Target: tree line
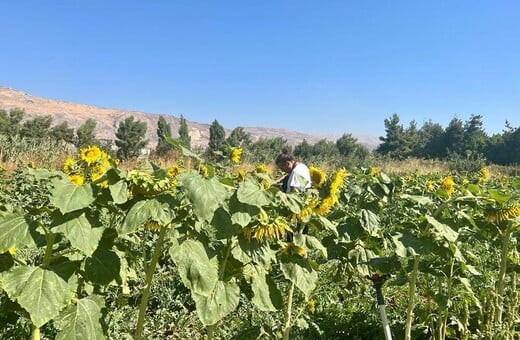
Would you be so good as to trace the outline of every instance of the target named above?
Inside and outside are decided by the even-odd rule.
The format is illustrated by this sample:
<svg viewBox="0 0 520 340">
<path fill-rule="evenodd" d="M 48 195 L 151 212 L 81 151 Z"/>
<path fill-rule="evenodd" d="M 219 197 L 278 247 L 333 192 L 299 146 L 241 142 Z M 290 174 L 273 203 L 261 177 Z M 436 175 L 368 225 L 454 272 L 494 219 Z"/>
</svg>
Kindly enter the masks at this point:
<svg viewBox="0 0 520 340">
<path fill-rule="evenodd" d="M 489 136 L 484 132 L 482 115 L 473 115 L 465 122 L 457 118 L 452 119 L 447 127 L 443 128 L 440 124 L 429 121 L 419 128 L 414 120 L 405 128 L 396 113 L 384 120 L 386 136 L 380 137 L 381 143 L 372 152 L 351 134 L 344 134 L 335 141 L 322 139 L 311 145 L 306 139 L 294 146 L 289 146 L 287 140 L 281 137 L 253 139 L 243 127 L 236 127 L 227 137 L 224 127 L 215 119 L 209 127 L 209 141 L 206 148 L 198 151 L 215 160 L 227 157 L 233 148 L 239 147 L 243 149 L 243 159 L 250 162 L 271 163 L 283 147 L 288 148 L 298 158 L 311 164 L 328 163 L 332 165 L 349 167 L 362 165 L 375 156 L 383 156 L 395 159 L 414 158 L 448 160 L 458 157 L 466 158 L 470 157 L 483 159 L 487 162 L 503 165 L 520 164 L 520 127 L 513 128 L 507 121 L 503 133 Z M 147 124 L 130 116 L 119 122 L 114 141 L 96 139 L 96 121 L 89 118 L 76 129 L 69 127 L 67 121 L 54 125 L 51 115 L 39 116 L 24 120 L 25 112 L 16 108 L 9 111 L 0 110 L 0 134 L 13 138 L 41 139 L 46 138 L 61 140 L 78 148 L 82 148 L 89 145 L 97 145 L 110 152 L 115 150 L 116 157 L 124 160 L 139 156 L 149 143 L 146 138 Z M 158 155 L 163 156 L 173 151 L 173 146 L 166 140 L 172 137 L 172 128 L 163 116 L 159 116 L 156 130 L 158 142 L 153 152 Z M 179 122 L 177 141 L 187 149 L 192 149 L 190 136 L 186 120 L 181 114 Z"/>
</svg>

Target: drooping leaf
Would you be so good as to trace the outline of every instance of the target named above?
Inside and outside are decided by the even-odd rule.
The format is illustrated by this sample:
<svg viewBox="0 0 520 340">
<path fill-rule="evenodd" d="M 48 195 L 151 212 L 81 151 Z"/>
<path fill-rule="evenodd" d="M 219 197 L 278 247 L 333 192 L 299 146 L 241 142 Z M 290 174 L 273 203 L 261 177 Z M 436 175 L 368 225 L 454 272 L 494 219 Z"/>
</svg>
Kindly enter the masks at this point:
<svg viewBox="0 0 520 340">
<path fill-rule="evenodd" d="M 210 224 L 216 229 L 216 235 L 217 239 L 224 239 L 231 238 L 235 233 L 235 229 L 233 225 L 234 223 L 231 217 L 227 211 L 224 208 L 220 207 L 216 210 Z"/>
<path fill-rule="evenodd" d="M 361 209 L 359 221 L 363 229 L 368 232 L 370 236 L 377 237 L 379 234 L 379 230 L 380 228 L 379 223 L 379 219 L 378 215 L 377 215 L 371 211 L 366 209 Z"/>
<path fill-rule="evenodd" d="M 228 282 L 218 281 L 209 295 L 191 294 L 196 304 L 197 314 L 204 325 L 213 325 L 236 309 L 239 302 L 240 290 L 237 284 L 233 282 Z"/>
<path fill-rule="evenodd" d="M 289 280 L 295 284 L 305 295 L 308 298 L 314 289 L 316 285 L 318 278 L 317 272 L 313 270 L 309 263 L 306 260 L 293 256 L 282 258 L 281 268 L 285 278 Z"/>
<path fill-rule="evenodd" d="M 56 181 L 55 186 L 52 191 L 52 195 L 50 200 L 52 205 L 56 206 L 60 211 L 63 214 L 88 207 L 95 199 L 93 184 L 86 184 L 77 186 L 71 182 L 63 180 L 64 181 Z"/>
<path fill-rule="evenodd" d="M 218 280 L 218 260 L 215 256 L 210 260 L 205 249 L 201 242 L 194 240 L 187 240 L 178 246 L 171 247 L 169 252 L 178 267 L 179 274 L 185 285 L 195 294 L 202 296 L 207 296 L 212 293 Z"/>
<path fill-rule="evenodd" d="M 210 221 L 215 211 L 222 202 L 227 198 L 228 194 L 224 186 L 214 178 L 206 179 L 197 174 L 182 174 L 178 176 L 179 178 L 179 182 L 184 188 L 193 206 L 193 210 L 198 219 Z"/>
<path fill-rule="evenodd" d="M 90 340 L 105 339 L 101 322 L 102 316 L 101 310 L 105 305 L 104 300 L 99 296 L 94 295 L 77 300 L 76 304 L 71 305 L 65 309 L 55 321 L 58 329 L 60 330 L 57 334 L 55 340 Z"/>
<path fill-rule="evenodd" d="M 280 291 L 273 280 L 269 276 L 263 275 L 259 275 L 254 277 L 251 286 L 253 293 L 252 303 L 258 308 L 263 311 L 275 311 L 279 310 L 283 308 L 283 299 Z"/>
<path fill-rule="evenodd" d="M 121 266 L 121 261 L 118 255 L 114 252 L 108 249 L 98 248 L 90 257 L 85 260 L 85 274 L 86 278 L 93 282 L 106 285 L 113 281 L 121 282 L 120 272 Z"/>
<path fill-rule="evenodd" d="M 61 310 L 69 304 L 73 296 L 73 289 L 70 285 L 54 272 L 37 267 L 29 266 L 20 266 L 13 269 L 0 275 L 0 286 L 8 295 L 11 299 L 16 301 L 29 313 L 31 320 L 36 327 L 40 327 L 57 316 Z"/>
<path fill-rule="evenodd" d="M 456 232 L 447 225 L 440 222 L 436 220 L 433 216 L 427 215 L 426 214 L 426 218 L 429 224 L 433 227 L 432 232 L 437 235 L 437 236 L 445 239 L 450 242 L 455 242 L 458 237 L 458 233 Z"/>
<path fill-rule="evenodd" d="M 430 197 L 418 195 L 412 195 L 404 194 L 400 196 L 402 199 L 406 199 L 417 203 L 424 206 L 433 204 L 433 202 Z"/>
<path fill-rule="evenodd" d="M 173 218 L 173 212 L 171 211 L 169 203 L 165 201 L 159 196 L 154 198 L 136 202 L 130 209 L 125 219 L 122 224 L 118 229 L 119 234 L 125 234 L 133 232 L 142 226 L 143 226 L 146 221 L 152 220 L 162 225 L 167 225 Z"/>
<path fill-rule="evenodd" d="M 0 213 L 0 253 L 5 253 L 10 247 L 17 249 L 27 246 L 32 248 L 36 246 L 36 244 L 31 234 L 31 227 L 29 223 L 21 212 L 14 212 L 10 213 Z"/>
</svg>

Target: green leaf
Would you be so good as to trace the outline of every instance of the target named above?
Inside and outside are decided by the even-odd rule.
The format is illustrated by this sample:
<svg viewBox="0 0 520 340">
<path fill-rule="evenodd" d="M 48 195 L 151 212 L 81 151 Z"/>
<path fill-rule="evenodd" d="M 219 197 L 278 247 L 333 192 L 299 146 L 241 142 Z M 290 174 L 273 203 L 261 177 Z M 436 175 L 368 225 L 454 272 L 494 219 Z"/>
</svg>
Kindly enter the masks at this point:
<svg viewBox="0 0 520 340">
<path fill-rule="evenodd" d="M 230 238 L 235 234 L 235 229 L 233 225 L 232 219 L 227 211 L 224 208 L 220 207 L 216 210 L 210 224 L 215 228 L 216 232 L 216 236 L 219 240 Z"/>
<path fill-rule="evenodd" d="M 121 261 L 118 255 L 113 251 L 101 248 L 98 248 L 90 257 L 85 260 L 85 276 L 92 282 L 106 285 L 113 281 L 121 282 L 120 271 L 121 265 Z"/>
<path fill-rule="evenodd" d="M 0 285 L 7 293 L 12 300 L 15 300 L 29 313 L 31 320 L 36 327 L 40 327 L 56 317 L 62 309 L 69 304 L 73 296 L 73 288 L 59 276 L 54 272 L 37 267 L 29 266 L 21 266 L 0 275 Z"/>
<path fill-rule="evenodd" d="M 511 197 L 511 195 L 509 194 L 504 193 L 498 190 L 489 190 L 489 196 L 493 199 L 497 201 L 498 203 L 503 204 L 507 202 Z"/>
<path fill-rule="evenodd" d="M 253 293 L 252 303 L 258 308 L 263 311 L 275 311 L 279 310 L 283 308 L 283 299 L 281 293 L 273 280 L 269 276 L 263 275 L 259 275 L 254 277 L 251 286 Z"/>
<path fill-rule="evenodd" d="M 368 232 L 370 236 L 376 237 L 379 236 L 379 218 L 376 214 L 369 210 L 365 209 L 361 209 L 359 222 L 363 229 Z"/>
<path fill-rule="evenodd" d="M 92 255 L 96 249 L 103 233 L 104 228 L 98 227 L 94 228 L 83 212 L 74 218 L 67 220 L 55 227 L 54 231 L 63 233 L 66 238 L 70 241 L 72 247 L 78 249 L 88 256 Z"/>
<path fill-rule="evenodd" d="M 52 195 L 50 200 L 51 204 L 57 207 L 63 214 L 88 207 L 95 199 L 93 188 L 91 184 L 86 184 L 79 186 L 77 186 L 68 181 L 56 181 L 55 184 L 56 185 L 52 191 Z"/>
<path fill-rule="evenodd" d="M 98 296 L 95 295 L 78 300 L 75 305 L 70 305 L 55 321 L 58 329 L 60 329 L 56 336 L 55 340 L 90 340 L 105 339 L 101 323 L 102 315 L 101 311 L 105 304 L 103 299 Z"/>
<path fill-rule="evenodd" d="M 241 212 L 236 212 L 238 213 L 234 213 L 231 217 L 231 222 L 235 224 L 237 224 L 243 227 L 247 226 L 251 221 L 252 219 L 250 214 Z"/>
<path fill-rule="evenodd" d="M 167 197 L 158 196 L 156 197 L 136 202 L 130 209 L 125 219 L 122 224 L 118 229 L 119 234 L 125 234 L 133 232 L 145 224 L 145 222 L 149 220 L 153 220 L 164 226 L 171 222 L 173 218 L 173 213 L 169 206 L 171 202 L 167 202 Z"/>
<path fill-rule="evenodd" d="M 185 285 L 195 294 L 202 296 L 209 296 L 213 291 L 218 280 L 218 261 L 217 257 L 209 259 L 205 249 L 201 242 L 194 240 L 187 240 L 178 246 L 174 246 L 170 248 L 170 255 L 176 263 L 178 267 L 179 274 Z"/>
<path fill-rule="evenodd" d="M 23 214 L 19 212 L 14 212 L 12 213 L 0 213 L 0 253 L 4 253 L 11 247 L 19 249 L 25 246 L 33 248 L 37 246 L 31 234 L 32 231 L 30 225 L 26 220 Z"/>
<path fill-rule="evenodd" d="M 228 282 L 218 281 L 213 290 L 207 296 L 194 293 L 192 296 L 196 304 L 197 314 L 204 325 L 213 325 L 236 309 L 239 303 L 240 291 L 239 287 L 233 282 Z"/>
<path fill-rule="evenodd" d="M 433 228 L 432 232 L 438 236 L 443 238 L 450 242 L 455 242 L 458 236 L 458 233 L 456 232 L 447 225 L 443 224 L 436 220 L 433 216 L 427 215 L 425 216 L 428 222 Z"/>
<path fill-rule="evenodd" d="M 170 137 L 165 137 L 164 140 L 169 144 L 181 151 L 184 156 L 191 157 L 197 160 L 202 161 L 204 160 L 197 154 L 188 149 L 183 146 L 182 146 L 180 142 Z"/>
<path fill-rule="evenodd" d="M 271 202 L 268 195 L 259 184 L 248 178 L 243 182 L 242 182 L 237 191 L 237 199 L 242 203 L 260 207 L 267 205 Z"/>
<path fill-rule="evenodd" d="M 112 197 L 114 203 L 117 204 L 122 204 L 128 201 L 128 185 L 126 181 L 122 180 L 120 180 L 114 184 L 110 184 L 109 186 L 109 190 Z"/>
<path fill-rule="evenodd" d="M 282 259 L 281 268 L 285 278 L 289 280 L 295 284 L 305 295 L 307 299 L 315 288 L 318 278 L 317 272 L 313 270 L 309 263 L 303 259 L 292 256 L 283 256 Z"/>
<path fill-rule="evenodd" d="M 433 204 L 433 201 L 429 197 L 418 195 L 412 195 L 405 194 L 401 195 L 402 200 L 403 199 L 406 199 L 417 203 L 424 206 Z"/>
<path fill-rule="evenodd" d="M 215 211 L 224 201 L 227 198 L 228 194 L 224 186 L 219 181 L 214 178 L 209 179 L 205 179 L 196 174 L 182 174 L 178 176 L 180 184 L 184 187 L 188 197 L 193 205 L 193 210 L 198 219 L 210 221 Z"/>
</svg>

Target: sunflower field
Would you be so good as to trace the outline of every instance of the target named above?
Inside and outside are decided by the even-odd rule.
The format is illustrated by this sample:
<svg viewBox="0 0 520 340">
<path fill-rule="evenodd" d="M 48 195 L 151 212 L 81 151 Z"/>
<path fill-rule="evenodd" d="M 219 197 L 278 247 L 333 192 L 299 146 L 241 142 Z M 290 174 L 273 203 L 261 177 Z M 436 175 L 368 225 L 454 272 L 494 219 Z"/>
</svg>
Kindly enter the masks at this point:
<svg viewBox="0 0 520 340">
<path fill-rule="evenodd" d="M 165 167 L 150 162 L 140 168 L 126 169 L 96 146 L 81 149 L 76 156 L 66 159 L 60 171 L 27 166 L 8 175 L 0 173 L 0 338 L 11 339 L 298 339 L 384 339 L 375 298 L 375 291 L 368 277 L 386 274 L 389 278 L 383 288 L 392 335 L 396 339 L 518 339 L 520 335 L 520 297 L 517 287 L 517 274 L 520 270 L 518 235 L 520 227 L 520 178 L 491 173 L 487 167 L 473 174 L 388 175 L 375 168 L 321 170 L 318 166 L 311 166 L 312 188 L 304 193 L 282 194 L 266 164 L 246 167 L 240 163 L 241 149 L 232 150 L 227 161 L 212 164 L 171 140 L 184 156 Z"/>
</svg>

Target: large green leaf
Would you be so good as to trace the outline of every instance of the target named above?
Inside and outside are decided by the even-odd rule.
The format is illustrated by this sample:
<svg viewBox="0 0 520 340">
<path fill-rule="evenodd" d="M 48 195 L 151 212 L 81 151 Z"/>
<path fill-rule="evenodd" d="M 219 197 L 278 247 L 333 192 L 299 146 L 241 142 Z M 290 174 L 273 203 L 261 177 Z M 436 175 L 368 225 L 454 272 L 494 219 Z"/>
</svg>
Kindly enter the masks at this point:
<svg viewBox="0 0 520 340">
<path fill-rule="evenodd" d="M 228 212 L 223 208 L 219 207 L 215 212 L 213 217 L 211 221 L 211 225 L 216 229 L 216 235 L 217 239 L 227 239 L 232 237 L 235 233 L 235 228 L 232 219 Z"/>
<path fill-rule="evenodd" d="M 78 186 L 68 181 L 63 180 L 61 181 L 56 181 L 54 189 L 52 191 L 51 204 L 57 207 L 63 214 L 88 207 L 95 199 L 94 191 L 92 184 L 86 184 Z"/>
<path fill-rule="evenodd" d="M 219 181 L 214 178 L 209 179 L 205 179 L 196 174 L 181 174 L 179 177 L 179 182 L 184 188 L 193 206 L 193 210 L 198 219 L 210 221 L 215 211 L 224 201 L 227 198 L 228 194 L 224 186 Z"/>
<path fill-rule="evenodd" d="M 305 260 L 300 258 L 296 258 L 296 256 L 283 256 L 282 259 L 281 268 L 285 278 L 293 282 L 305 295 L 307 299 L 314 289 L 316 285 L 318 278 L 317 272 L 313 270 L 309 263 Z"/>
<path fill-rule="evenodd" d="M 176 263 L 178 267 L 179 274 L 185 285 L 195 294 L 202 296 L 209 296 L 213 291 L 218 280 L 218 261 L 217 257 L 209 259 L 204 247 L 201 242 L 193 240 L 188 240 L 177 246 L 170 247 L 170 255 Z"/>
<path fill-rule="evenodd" d="M 438 237 L 443 238 L 450 242 L 455 242 L 458 237 L 458 233 L 456 232 L 447 225 L 440 222 L 436 220 L 433 216 L 427 215 L 425 216 L 428 222 L 433 228 L 431 229 L 432 233 L 436 235 Z"/>
<path fill-rule="evenodd" d="M 114 203 L 117 204 L 121 204 L 125 203 L 128 199 L 128 186 L 126 181 L 122 180 L 120 180 L 114 184 L 110 184 L 109 186 L 109 190 L 112 197 Z"/>
<path fill-rule="evenodd" d="M 158 196 L 152 199 L 149 199 L 136 202 L 130 209 L 125 219 L 122 224 L 118 229 L 119 234 L 125 234 L 133 232 L 142 226 L 147 220 L 153 220 L 162 225 L 167 225 L 173 218 L 173 213 L 165 197 Z"/>
<path fill-rule="evenodd" d="M 113 281 L 121 282 L 120 272 L 121 266 L 121 261 L 118 255 L 113 251 L 101 248 L 98 248 L 90 257 L 85 260 L 85 275 L 90 281 L 104 285 L 108 284 Z"/>
<path fill-rule="evenodd" d="M 268 195 L 259 184 L 251 179 L 247 179 L 243 182 L 242 182 L 237 191 L 237 199 L 242 203 L 248 204 L 254 206 L 261 207 L 267 205 L 271 202 Z"/>
<path fill-rule="evenodd" d="M 363 229 L 367 231 L 368 232 L 370 236 L 375 237 L 379 236 L 379 219 L 378 215 L 377 215 L 371 211 L 366 209 L 361 209 L 359 222 Z"/>
<path fill-rule="evenodd" d="M 90 340 L 105 339 L 101 322 L 102 315 L 101 311 L 105 304 L 102 298 L 95 295 L 78 300 L 75 305 L 70 305 L 55 321 L 58 329 L 60 329 L 56 336 L 55 340 Z"/>
<path fill-rule="evenodd" d="M 228 282 L 218 281 L 213 290 L 210 294 L 206 296 L 197 294 L 191 294 L 196 304 L 197 314 L 204 325 L 213 325 L 226 316 L 235 310 L 239 302 L 240 290 L 236 283 Z"/>
<path fill-rule="evenodd" d="M 279 310 L 283 308 L 283 299 L 280 291 L 273 280 L 269 276 L 263 275 L 259 275 L 254 277 L 251 286 L 253 293 L 252 303 L 258 308 L 263 311 L 275 311 Z"/>
<path fill-rule="evenodd" d="M 71 242 L 71 246 L 82 251 L 85 255 L 90 256 L 96 249 L 103 233 L 104 228 L 98 227 L 93 227 L 84 212 L 79 215 L 65 221 L 57 226 L 54 231 L 63 233 L 66 238 Z"/>
<path fill-rule="evenodd" d="M 0 275 L 0 285 L 2 289 L 6 291 L 11 300 L 15 300 L 29 313 L 31 320 L 36 327 L 40 327 L 57 316 L 61 310 L 69 304 L 73 296 L 73 288 L 59 276 L 54 272 L 37 267 L 29 266 L 21 266 L 13 269 Z"/>
<path fill-rule="evenodd" d="M 18 249 L 25 246 L 30 247 L 35 247 L 36 243 L 31 235 L 32 230 L 30 225 L 26 220 L 22 212 L 14 212 L 12 213 L 0 213 L 0 253 L 4 253 L 11 247 Z"/>
</svg>

